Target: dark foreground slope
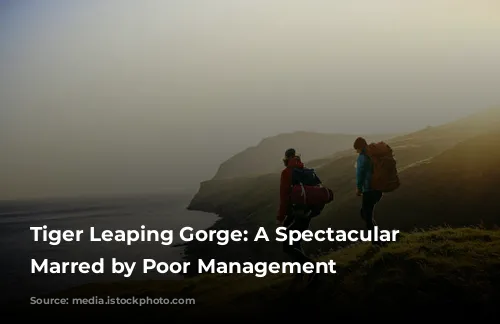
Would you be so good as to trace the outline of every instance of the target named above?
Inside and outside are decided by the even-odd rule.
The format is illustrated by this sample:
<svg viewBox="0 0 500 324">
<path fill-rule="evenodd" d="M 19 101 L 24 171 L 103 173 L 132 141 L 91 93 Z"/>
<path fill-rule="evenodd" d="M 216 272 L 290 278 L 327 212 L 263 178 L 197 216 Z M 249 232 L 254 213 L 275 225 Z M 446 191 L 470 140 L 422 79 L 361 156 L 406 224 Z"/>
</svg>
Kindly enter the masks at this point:
<svg viewBox="0 0 500 324">
<path fill-rule="evenodd" d="M 315 287 L 291 286 L 290 275 L 275 275 L 259 278 L 249 275 L 206 275 L 182 281 L 119 282 L 112 284 L 90 284 L 56 294 L 52 297 L 110 297 L 195 298 L 195 305 L 131 306 L 66 306 L 57 308 L 45 306 L 26 308 L 10 308 L 10 312 L 18 319 L 50 313 L 52 318 L 81 319 L 97 316 L 141 320 L 152 317 L 170 322 L 186 322 L 231 319 L 241 322 L 252 322 L 256 320 L 286 320 L 347 319 L 351 321 L 359 319 L 411 321 L 416 319 L 432 320 L 441 319 L 454 320 L 468 317 L 476 320 L 500 316 L 500 231 L 475 228 L 443 228 L 425 232 L 417 232 L 403 235 L 399 241 L 379 250 L 374 249 L 364 243 L 326 255 L 320 259 L 337 261 L 337 273 L 324 277 L 322 283 Z"/>
</svg>

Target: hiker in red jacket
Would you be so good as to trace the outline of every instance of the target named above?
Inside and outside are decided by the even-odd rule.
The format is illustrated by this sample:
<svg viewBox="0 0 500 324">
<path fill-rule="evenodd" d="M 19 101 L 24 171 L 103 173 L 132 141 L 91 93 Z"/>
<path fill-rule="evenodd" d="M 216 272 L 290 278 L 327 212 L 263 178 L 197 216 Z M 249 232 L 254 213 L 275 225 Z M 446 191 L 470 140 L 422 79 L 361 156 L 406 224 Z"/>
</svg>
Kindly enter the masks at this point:
<svg viewBox="0 0 500 324">
<path fill-rule="evenodd" d="M 276 226 L 283 226 L 287 228 L 287 232 L 291 230 L 295 230 L 304 231 L 308 229 L 310 224 L 311 218 L 320 213 L 322 208 L 319 210 L 294 210 L 293 206 L 290 202 L 290 196 L 292 185 L 292 174 L 294 168 L 304 169 L 304 165 L 301 161 L 300 156 L 297 155 L 295 149 L 288 149 L 283 160 L 285 167 L 281 174 L 280 187 L 280 200 L 279 209 L 276 221 Z M 288 240 L 283 243 L 283 251 L 290 256 L 293 260 L 302 264 L 308 262 L 313 262 L 310 258 L 306 256 L 303 250 L 301 242 L 296 242 L 292 245 L 288 244 Z M 313 273 L 308 281 L 312 281 L 317 279 L 317 274 Z M 303 274 L 297 274 L 295 277 L 296 280 L 303 280 Z"/>
<path fill-rule="evenodd" d="M 282 225 L 287 215 L 290 214 L 291 209 L 290 198 L 290 192 L 292 184 L 292 174 L 293 168 L 298 168 L 303 169 L 304 165 L 301 161 L 300 157 L 296 155 L 296 151 L 293 149 L 288 149 L 285 153 L 283 160 L 285 168 L 281 173 L 280 188 L 280 201 L 279 210 L 277 218 L 277 225 Z"/>
</svg>

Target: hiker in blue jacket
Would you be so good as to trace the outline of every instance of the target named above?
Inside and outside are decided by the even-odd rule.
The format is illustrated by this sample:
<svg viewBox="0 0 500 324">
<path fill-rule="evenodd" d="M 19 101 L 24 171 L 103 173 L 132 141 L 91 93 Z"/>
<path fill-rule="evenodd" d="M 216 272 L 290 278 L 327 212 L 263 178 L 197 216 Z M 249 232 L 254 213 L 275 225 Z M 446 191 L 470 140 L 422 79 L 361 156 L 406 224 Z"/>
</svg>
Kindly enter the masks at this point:
<svg viewBox="0 0 500 324">
<path fill-rule="evenodd" d="M 373 166 L 371 162 L 370 157 L 365 153 L 368 145 L 365 139 L 359 136 L 354 143 L 354 148 L 358 154 L 356 170 L 356 195 L 362 197 L 362 203 L 360 211 L 360 215 L 365 222 L 368 230 L 373 230 L 377 225 L 374 219 L 374 212 L 375 206 L 382 198 L 382 192 L 371 188 L 371 183 L 373 171 Z M 377 244 L 377 241 L 372 243 Z"/>
</svg>

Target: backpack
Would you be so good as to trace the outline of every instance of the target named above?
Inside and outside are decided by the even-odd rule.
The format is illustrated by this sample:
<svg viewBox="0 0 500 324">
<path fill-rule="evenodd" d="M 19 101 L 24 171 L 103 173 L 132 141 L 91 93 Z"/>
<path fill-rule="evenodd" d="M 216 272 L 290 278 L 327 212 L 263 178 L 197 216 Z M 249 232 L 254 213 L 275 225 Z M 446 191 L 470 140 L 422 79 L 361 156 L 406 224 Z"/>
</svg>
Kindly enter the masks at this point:
<svg viewBox="0 0 500 324">
<path fill-rule="evenodd" d="M 318 186 L 322 184 L 321 180 L 319 178 L 316 174 L 314 169 L 304 168 L 294 168 L 292 172 L 292 186 L 296 185 L 313 186 Z"/>
<path fill-rule="evenodd" d="M 371 184 L 371 188 L 385 193 L 394 191 L 400 187 L 400 181 L 392 148 L 384 142 L 378 142 L 369 144 L 366 151 L 367 156 L 369 157 L 372 163 L 373 169 Z"/>
<path fill-rule="evenodd" d="M 314 169 L 302 168 L 294 168 L 292 172 L 292 185 L 290 197 L 292 204 L 297 208 L 314 209 L 321 210 L 327 204 L 333 201 L 334 195 L 332 190 L 323 186 L 321 181 L 316 174 Z"/>
</svg>

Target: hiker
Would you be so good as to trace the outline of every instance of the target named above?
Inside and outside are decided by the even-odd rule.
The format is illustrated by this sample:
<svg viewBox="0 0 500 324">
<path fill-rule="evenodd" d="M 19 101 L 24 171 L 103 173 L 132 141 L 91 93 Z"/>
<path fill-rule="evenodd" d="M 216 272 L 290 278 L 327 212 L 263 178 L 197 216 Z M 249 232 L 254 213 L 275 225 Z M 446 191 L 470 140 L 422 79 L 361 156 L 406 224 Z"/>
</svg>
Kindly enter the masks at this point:
<svg viewBox="0 0 500 324">
<path fill-rule="evenodd" d="M 356 192 L 357 196 L 362 196 L 362 205 L 360 211 L 360 215 L 365 222 L 368 230 L 373 230 L 377 225 L 374 219 L 374 211 L 375 207 L 385 193 L 395 192 L 401 185 L 396 162 L 392 148 L 386 143 L 382 141 L 381 142 L 368 144 L 364 138 L 358 136 L 353 145 L 358 154 L 356 176 Z M 376 245 L 381 245 L 376 242 L 372 242 Z"/>
<path fill-rule="evenodd" d="M 371 160 L 367 153 L 367 149 L 368 145 L 366 140 L 359 136 L 354 143 L 354 148 L 358 154 L 356 172 L 356 196 L 362 196 L 362 202 L 360 212 L 361 217 L 364 221 L 368 230 L 373 230 L 377 225 L 374 218 L 374 210 L 376 205 L 381 199 L 383 195 L 382 191 L 373 189 L 372 187 L 373 165 Z"/>
<path fill-rule="evenodd" d="M 294 184 L 300 185 L 303 190 L 305 184 L 307 188 L 312 188 L 321 182 L 312 169 L 306 169 L 301 161 L 300 156 L 296 154 L 295 148 L 287 149 L 283 160 L 285 167 L 281 174 L 280 187 L 280 202 L 276 225 L 286 227 L 287 231 L 294 230 L 304 231 L 308 229 L 312 218 L 319 215 L 327 202 L 333 200 L 333 193 L 327 188 L 322 189 L 332 196 L 331 200 L 324 199 L 325 203 L 321 199 L 319 204 L 312 205 L 302 204 L 294 204 L 292 192 Z M 292 246 L 285 240 L 283 247 L 284 252 L 290 256 L 293 260 L 302 264 L 313 261 L 304 253 L 301 242 L 294 242 Z M 299 179 L 293 174 L 298 171 L 307 175 L 303 177 L 309 177 L 309 180 Z M 317 275 L 313 274 L 309 279 L 311 281 L 317 279 Z M 297 274 L 295 279 L 303 279 L 303 274 Z M 319 195 L 310 195 L 315 198 Z"/>
</svg>

